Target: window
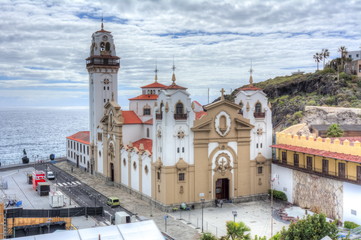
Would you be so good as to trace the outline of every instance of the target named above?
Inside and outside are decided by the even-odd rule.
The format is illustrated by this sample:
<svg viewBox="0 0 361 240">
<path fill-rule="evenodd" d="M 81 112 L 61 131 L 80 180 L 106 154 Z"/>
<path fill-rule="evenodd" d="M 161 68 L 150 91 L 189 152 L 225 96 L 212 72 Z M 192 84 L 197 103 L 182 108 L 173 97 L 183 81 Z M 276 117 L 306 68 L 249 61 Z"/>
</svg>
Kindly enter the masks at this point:
<svg viewBox="0 0 361 240">
<path fill-rule="evenodd" d="M 180 152 L 180 148 L 178 147 L 177 149 L 177 153 L 179 153 Z"/>
<path fill-rule="evenodd" d="M 261 142 L 260 147 L 261 149 L 263 146 Z"/>
<path fill-rule="evenodd" d="M 137 166 L 136 162 L 133 162 L 133 166 L 134 170 L 136 170 Z"/>
<path fill-rule="evenodd" d="M 309 156 L 308 155 L 306 159 L 307 163 L 307 168 L 308 170 L 312 170 L 313 168 L 313 163 L 312 165 L 313 161 L 313 158 Z"/>
<path fill-rule="evenodd" d="M 257 149 L 259 146 L 257 142 L 256 147 Z"/>
<path fill-rule="evenodd" d="M 146 131 L 147 133 L 146 134 L 148 139 L 150 135 L 149 129 L 148 127 Z"/>
<path fill-rule="evenodd" d="M 85 152 L 85 145 L 83 145 L 83 152 L 85 155 L 86 150 Z"/>
<path fill-rule="evenodd" d="M 282 163 L 287 164 L 287 152 L 282 152 Z"/>
<path fill-rule="evenodd" d="M 161 176 L 160 171 L 157 171 L 157 180 L 160 180 L 161 178 Z"/>
<path fill-rule="evenodd" d="M 143 109 L 143 115 L 151 115 L 151 109 L 148 107 L 147 107 Z"/>
<path fill-rule="evenodd" d="M 262 107 L 261 103 L 256 103 L 255 108 L 255 112 L 257 113 L 261 113 L 261 109 Z"/>
<path fill-rule="evenodd" d="M 327 159 L 323 159 L 322 162 L 322 173 L 327 174 L 328 174 L 329 168 L 329 164 L 327 163 L 329 163 Z"/>
<path fill-rule="evenodd" d="M 357 181 L 361 181 L 361 166 L 357 166 Z"/>
<path fill-rule="evenodd" d="M 70 141 L 68 139 L 68 149 L 70 146 Z"/>
<path fill-rule="evenodd" d="M 123 165 L 126 166 L 126 159 L 124 157 L 123 161 Z"/>
<path fill-rule="evenodd" d="M 106 51 L 110 51 L 110 43 L 108 41 L 105 46 Z"/>
<path fill-rule="evenodd" d="M 87 146 L 87 155 L 89 155 L 89 146 Z"/>
<path fill-rule="evenodd" d="M 345 176 L 345 163 L 338 163 L 338 176 L 341 178 L 345 178 L 346 174 Z"/>
<path fill-rule="evenodd" d="M 79 143 L 77 143 L 77 151 L 79 151 Z"/>
<path fill-rule="evenodd" d="M 101 151 L 99 151 L 99 157 L 101 157 Z"/>
<path fill-rule="evenodd" d="M 144 170 L 145 174 L 147 175 L 149 171 L 148 167 L 149 166 L 145 165 Z"/>
<path fill-rule="evenodd" d="M 258 167 L 257 170 L 258 174 L 262 174 L 263 172 L 263 167 Z"/>
<path fill-rule="evenodd" d="M 178 176 L 178 180 L 181 181 L 185 181 L 185 173 L 179 173 Z"/>
<path fill-rule="evenodd" d="M 98 141 L 102 141 L 102 133 L 98 133 Z"/>
<path fill-rule="evenodd" d="M 299 167 L 299 154 L 294 154 L 294 165 L 295 167 Z"/>
<path fill-rule="evenodd" d="M 184 153 L 185 152 L 185 148 L 183 146 L 182 148 L 182 152 Z"/>
<path fill-rule="evenodd" d="M 103 90 L 106 90 L 106 87 L 104 85 Z"/>
<path fill-rule="evenodd" d="M 176 106 L 176 114 L 183 114 L 184 110 L 183 112 L 183 104 L 181 103 L 177 103 Z"/>
</svg>

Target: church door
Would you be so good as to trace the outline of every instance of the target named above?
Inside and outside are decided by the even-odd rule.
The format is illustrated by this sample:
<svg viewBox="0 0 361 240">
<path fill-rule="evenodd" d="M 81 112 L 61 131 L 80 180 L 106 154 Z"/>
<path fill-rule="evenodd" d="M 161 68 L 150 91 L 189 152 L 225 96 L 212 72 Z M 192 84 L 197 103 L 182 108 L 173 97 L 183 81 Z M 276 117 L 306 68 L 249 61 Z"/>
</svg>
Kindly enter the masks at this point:
<svg viewBox="0 0 361 240">
<path fill-rule="evenodd" d="M 110 179 L 113 183 L 114 181 L 114 164 L 112 163 L 110 163 Z"/>
<path fill-rule="evenodd" d="M 224 178 L 222 179 L 218 179 L 216 182 L 216 199 L 229 199 L 229 180 L 228 178 Z"/>
</svg>

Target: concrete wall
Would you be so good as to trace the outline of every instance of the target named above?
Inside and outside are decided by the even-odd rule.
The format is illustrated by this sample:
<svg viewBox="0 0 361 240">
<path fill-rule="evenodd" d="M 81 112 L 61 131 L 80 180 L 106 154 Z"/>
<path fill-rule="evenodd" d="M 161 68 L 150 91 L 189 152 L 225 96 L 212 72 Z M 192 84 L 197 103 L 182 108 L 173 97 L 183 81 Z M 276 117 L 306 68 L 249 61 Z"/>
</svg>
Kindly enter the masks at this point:
<svg viewBox="0 0 361 240">
<path fill-rule="evenodd" d="M 359 185 L 358 185 L 345 182 L 343 184 L 343 221 L 351 221 L 361 225 L 361 186 Z"/>
<path fill-rule="evenodd" d="M 294 203 L 293 202 L 293 170 L 291 169 L 286 168 L 273 164 L 272 165 L 272 176 L 271 174 L 273 181 L 273 189 L 284 192 L 287 196 L 288 202 Z"/>
</svg>

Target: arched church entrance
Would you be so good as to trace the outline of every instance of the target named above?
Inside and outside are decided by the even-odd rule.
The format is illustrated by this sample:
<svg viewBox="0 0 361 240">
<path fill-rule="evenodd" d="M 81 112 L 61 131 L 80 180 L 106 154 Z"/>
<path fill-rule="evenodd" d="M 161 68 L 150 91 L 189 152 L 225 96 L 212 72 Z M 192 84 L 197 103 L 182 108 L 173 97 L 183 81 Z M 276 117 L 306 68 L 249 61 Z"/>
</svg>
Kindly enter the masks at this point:
<svg viewBox="0 0 361 240">
<path fill-rule="evenodd" d="M 112 163 L 110 163 L 110 179 L 113 183 L 114 181 L 114 164 Z"/>
<path fill-rule="evenodd" d="M 216 187 L 215 191 L 216 195 L 216 199 L 220 200 L 223 199 L 229 199 L 229 182 L 230 182 L 228 178 L 221 178 L 216 181 Z"/>
</svg>

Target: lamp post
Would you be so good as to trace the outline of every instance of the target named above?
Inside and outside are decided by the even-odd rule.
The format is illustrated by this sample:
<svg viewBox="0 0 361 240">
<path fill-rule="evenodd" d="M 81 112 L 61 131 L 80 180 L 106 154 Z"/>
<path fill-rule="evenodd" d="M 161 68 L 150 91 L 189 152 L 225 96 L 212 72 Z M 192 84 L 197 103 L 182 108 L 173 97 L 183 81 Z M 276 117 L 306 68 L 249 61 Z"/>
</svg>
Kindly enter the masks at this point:
<svg viewBox="0 0 361 240">
<path fill-rule="evenodd" d="M 199 199 L 201 200 L 202 208 L 202 232 L 201 230 L 202 234 L 204 232 L 203 229 L 204 231 L 203 225 L 204 227 L 203 220 L 203 212 L 205 199 L 203 198 Z"/>
<path fill-rule="evenodd" d="M 235 210 L 233 210 L 232 213 L 234 217 L 234 221 L 235 223 L 235 219 L 237 216 L 237 211 Z"/>
</svg>

